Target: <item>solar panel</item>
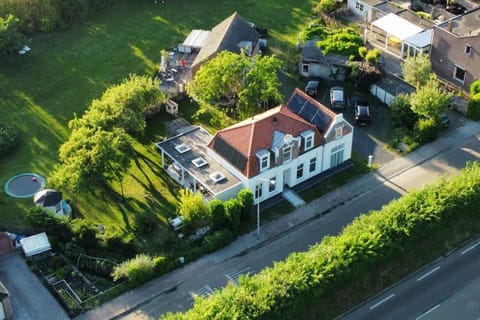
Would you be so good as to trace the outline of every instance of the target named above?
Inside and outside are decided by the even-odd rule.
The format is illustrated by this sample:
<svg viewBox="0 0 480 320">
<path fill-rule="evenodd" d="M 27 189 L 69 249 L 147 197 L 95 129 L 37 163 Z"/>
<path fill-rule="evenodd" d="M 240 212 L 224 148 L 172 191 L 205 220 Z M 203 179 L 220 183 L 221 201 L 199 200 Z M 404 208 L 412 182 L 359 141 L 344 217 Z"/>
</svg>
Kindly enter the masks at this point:
<svg viewBox="0 0 480 320">
<path fill-rule="evenodd" d="M 312 123 L 321 131 L 323 131 L 329 123 L 330 119 L 327 115 L 320 110 L 319 109 L 317 113 L 315 116 L 312 120 L 311 123 Z"/>
<path fill-rule="evenodd" d="M 246 164 L 247 160 L 242 154 L 221 138 L 217 136 L 214 143 L 213 148 L 214 150 L 228 161 L 235 167 L 239 170 L 243 172 Z"/>
<path fill-rule="evenodd" d="M 298 114 L 298 112 L 301 108 L 303 105 L 305 101 L 303 98 L 296 94 L 290 99 L 290 100 L 287 105 L 287 108 L 293 112 Z"/>
<path fill-rule="evenodd" d="M 326 114 L 317 106 L 313 104 L 302 96 L 295 94 L 289 102 L 287 108 L 301 117 L 307 121 L 315 125 L 320 131 L 324 130 L 331 118 Z"/>
</svg>

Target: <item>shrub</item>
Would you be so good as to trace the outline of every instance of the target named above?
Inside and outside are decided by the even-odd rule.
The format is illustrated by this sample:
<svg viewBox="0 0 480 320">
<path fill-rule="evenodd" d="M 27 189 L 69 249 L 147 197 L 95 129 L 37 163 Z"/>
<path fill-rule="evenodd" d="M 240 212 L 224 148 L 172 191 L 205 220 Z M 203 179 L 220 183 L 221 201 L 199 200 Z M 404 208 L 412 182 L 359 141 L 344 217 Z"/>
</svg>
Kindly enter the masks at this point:
<svg viewBox="0 0 480 320">
<path fill-rule="evenodd" d="M 480 93 L 478 93 L 471 97 L 471 98 L 468 105 L 468 115 L 471 119 L 476 120 L 480 120 Z"/>
<path fill-rule="evenodd" d="M 118 281 L 120 279 L 127 279 L 134 284 L 139 285 L 151 279 L 154 269 L 154 262 L 151 256 L 144 254 L 140 254 L 129 260 L 123 262 L 114 268 L 112 275 L 114 281 Z"/>
<path fill-rule="evenodd" d="M 208 203 L 211 214 L 212 216 L 212 221 L 213 229 L 216 230 L 220 229 L 227 226 L 228 221 L 226 216 L 225 209 L 224 205 L 222 201 L 218 199 L 214 199 Z"/>
<path fill-rule="evenodd" d="M 155 229 L 158 223 L 158 221 L 154 214 L 150 212 L 141 212 L 136 214 L 134 220 L 134 231 L 140 234 L 148 234 L 152 233 Z"/>
<path fill-rule="evenodd" d="M 355 79 L 355 83 L 359 89 L 368 91 L 371 85 L 380 79 L 382 76 L 381 70 L 376 66 L 370 63 L 366 62 L 354 61 L 349 61 L 349 65 L 352 69 L 351 77 Z"/>
<path fill-rule="evenodd" d="M 373 50 L 369 50 L 366 54 L 365 59 L 366 61 L 372 64 L 377 64 L 379 59 L 381 55 L 381 51 L 379 49 L 375 48 Z"/>
<path fill-rule="evenodd" d="M 366 47 L 362 46 L 360 47 L 359 47 L 358 51 L 359 55 L 361 58 L 365 58 L 367 54 L 368 50 Z"/>
<path fill-rule="evenodd" d="M 208 252 L 212 252 L 222 248 L 229 244 L 235 237 L 235 236 L 232 232 L 227 229 L 228 230 L 220 230 L 216 231 L 212 234 L 207 236 L 203 239 L 202 247 Z"/>
<path fill-rule="evenodd" d="M 0 57 L 12 57 L 18 54 L 18 52 L 24 44 L 24 37 L 19 31 L 18 24 L 20 19 L 10 14 L 6 15 L 6 19 L 2 17 L 2 13 L 0 11 Z"/>
<path fill-rule="evenodd" d="M 17 146 L 18 140 L 18 135 L 17 130 L 16 130 L 11 126 L 6 124 L 0 123 L 0 157 L 7 155 Z"/>
<path fill-rule="evenodd" d="M 183 219 L 186 228 L 194 228 L 202 227 L 210 223 L 211 217 L 210 211 L 204 201 L 201 193 L 197 193 L 193 194 L 190 190 L 182 189 L 180 192 L 180 196 L 178 208 L 179 213 Z"/>
<path fill-rule="evenodd" d="M 471 84 L 470 88 L 470 92 L 472 97 L 480 93 L 480 80 L 476 80 Z"/>
<path fill-rule="evenodd" d="M 320 0 L 316 6 L 315 7 L 314 11 L 317 12 L 322 12 L 327 13 L 334 9 L 337 4 L 337 1 L 335 0 Z"/>
<path fill-rule="evenodd" d="M 248 189 L 243 189 L 238 193 L 237 197 L 239 204 L 241 208 L 240 219 L 241 223 L 245 225 L 251 222 L 254 203 L 254 197 L 252 192 Z"/>
<path fill-rule="evenodd" d="M 439 129 L 437 122 L 432 118 L 420 118 L 417 122 L 414 128 L 414 134 L 415 140 L 421 143 L 432 141 L 437 137 Z"/>
<path fill-rule="evenodd" d="M 80 246 L 88 250 L 93 250 L 98 249 L 99 244 L 96 237 L 97 229 L 92 222 L 84 219 L 79 219 L 77 218 L 72 221 L 71 225 L 74 236 L 74 241 Z"/>
<path fill-rule="evenodd" d="M 408 96 L 404 94 L 398 94 L 395 98 L 390 107 L 392 112 L 391 111 L 392 116 L 391 119 L 393 128 L 405 128 L 410 131 L 412 130 L 417 122 L 418 117 L 416 113 L 414 113 L 410 106 L 410 101 Z"/>
<path fill-rule="evenodd" d="M 109 253 L 109 255 L 113 255 L 122 257 L 126 257 L 130 258 L 134 256 L 137 252 L 137 250 L 134 244 L 132 239 L 125 239 L 118 235 L 113 235 L 105 238 L 104 243 L 104 251 Z"/>
<path fill-rule="evenodd" d="M 52 213 L 40 207 L 32 207 L 27 211 L 26 218 L 30 225 L 35 228 L 46 232 L 49 236 L 53 246 L 56 247 L 67 242 L 72 238 L 73 234 L 70 226 L 68 218 L 64 216 L 60 217 L 57 217 Z"/>
</svg>

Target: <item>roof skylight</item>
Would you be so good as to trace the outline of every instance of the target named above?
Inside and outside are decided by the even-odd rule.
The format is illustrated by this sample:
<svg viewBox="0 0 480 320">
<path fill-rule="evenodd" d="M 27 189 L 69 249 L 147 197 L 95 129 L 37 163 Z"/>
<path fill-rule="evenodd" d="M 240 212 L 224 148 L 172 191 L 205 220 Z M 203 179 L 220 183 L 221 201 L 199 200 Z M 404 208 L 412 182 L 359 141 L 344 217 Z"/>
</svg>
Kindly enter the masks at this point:
<svg viewBox="0 0 480 320">
<path fill-rule="evenodd" d="M 205 158 L 199 157 L 194 159 L 191 162 L 198 168 L 199 168 L 206 165 L 207 164 L 209 163 L 204 159 Z"/>
<path fill-rule="evenodd" d="M 192 149 L 187 145 L 184 143 L 181 144 L 176 146 L 175 147 L 175 148 L 178 152 L 182 154 Z"/>
<path fill-rule="evenodd" d="M 226 178 L 222 173 L 218 172 L 211 173 L 209 177 L 216 183 L 217 183 L 225 179 Z"/>
</svg>

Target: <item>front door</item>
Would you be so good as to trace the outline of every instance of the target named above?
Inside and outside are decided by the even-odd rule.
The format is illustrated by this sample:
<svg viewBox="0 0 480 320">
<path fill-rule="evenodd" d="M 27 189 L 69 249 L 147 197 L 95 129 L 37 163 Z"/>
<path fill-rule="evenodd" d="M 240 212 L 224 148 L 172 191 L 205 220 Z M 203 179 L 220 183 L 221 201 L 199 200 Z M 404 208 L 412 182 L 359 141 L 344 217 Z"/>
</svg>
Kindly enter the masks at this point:
<svg viewBox="0 0 480 320">
<path fill-rule="evenodd" d="M 290 184 L 290 175 L 291 169 L 289 168 L 290 169 L 286 169 L 283 174 L 283 184 L 289 186 Z"/>
</svg>

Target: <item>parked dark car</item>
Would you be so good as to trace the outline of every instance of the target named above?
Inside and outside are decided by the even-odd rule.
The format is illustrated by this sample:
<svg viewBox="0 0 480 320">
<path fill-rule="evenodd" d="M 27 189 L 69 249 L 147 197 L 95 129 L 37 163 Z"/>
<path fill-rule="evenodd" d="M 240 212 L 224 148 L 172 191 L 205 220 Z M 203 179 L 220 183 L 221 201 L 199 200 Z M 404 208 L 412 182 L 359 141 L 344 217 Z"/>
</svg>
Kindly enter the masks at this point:
<svg viewBox="0 0 480 320">
<path fill-rule="evenodd" d="M 372 120 L 371 118 L 370 107 L 368 103 L 361 101 L 357 101 L 354 106 L 355 119 L 355 123 L 358 125 L 370 125 Z"/>
<path fill-rule="evenodd" d="M 305 88 L 305 91 L 308 95 L 313 96 L 317 96 L 318 94 L 319 81 L 308 81 L 308 82 Z"/>
<path fill-rule="evenodd" d="M 331 108 L 334 109 L 344 109 L 346 103 L 345 99 L 344 88 L 342 87 L 332 87 L 330 90 L 330 96 Z"/>
</svg>

